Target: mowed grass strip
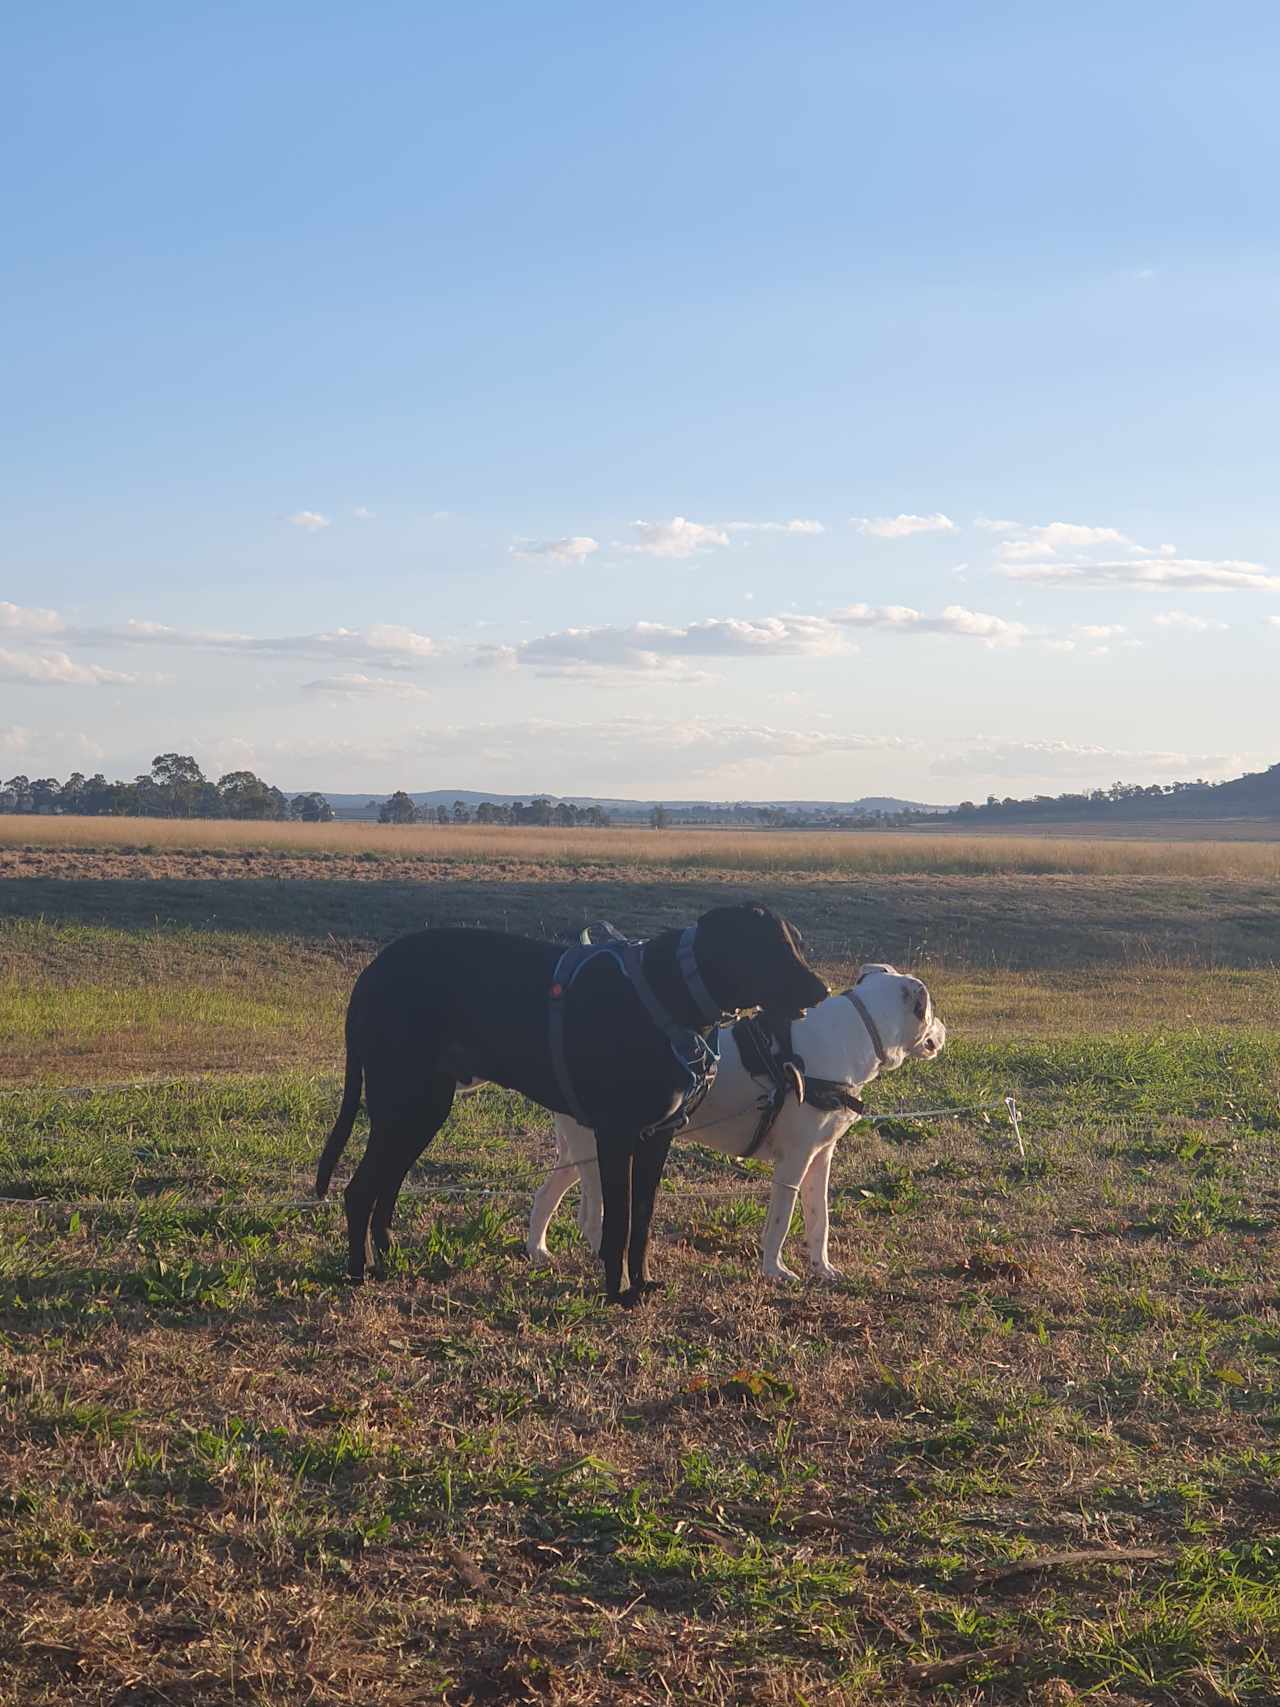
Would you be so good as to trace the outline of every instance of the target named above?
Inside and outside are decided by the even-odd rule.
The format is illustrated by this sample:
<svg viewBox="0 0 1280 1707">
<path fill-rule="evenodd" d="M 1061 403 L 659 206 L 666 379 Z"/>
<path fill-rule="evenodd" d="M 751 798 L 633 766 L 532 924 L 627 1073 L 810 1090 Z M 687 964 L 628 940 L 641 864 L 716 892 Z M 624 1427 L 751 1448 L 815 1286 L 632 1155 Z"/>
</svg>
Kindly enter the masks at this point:
<svg viewBox="0 0 1280 1707">
<path fill-rule="evenodd" d="M 910 1109 L 958 1109 L 962 1127 L 981 1133 L 997 1148 L 1014 1143 L 1001 1103 L 1010 1094 L 1022 1105 L 1023 1129 L 1041 1168 L 1052 1170 L 1057 1137 L 1067 1130 L 1176 1156 L 1188 1133 L 1215 1122 L 1223 1127 L 1213 1144 L 1256 1144 L 1280 1131 L 1280 1036 L 1267 1028 L 1255 1027 L 1190 1032 L 1093 1034 L 1048 1040 L 953 1043 L 935 1063 L 911 1065 L 867 1087 L 868 1113 L 891 1120 L 880 1134 L 905 1154 L 948 1126 L 911 1120 Z M 204 1196 L 225 1191 L 285 1192 L 309 1188 L 314 1162 L 341 1099 L 338 1073 L 276 1072 L 268 1075 L 208 1076 L 79 1090 L 33 1087 L 8 1091 L 0 1100 L 0 1197 L 133 1197 L 169 1191 Z M 486 1085 L 458 1097 L 448 1124 L 409 1178 L 425 1189 L 456 1185 L 520 1190 L 540 1180 L 552 1126 L 548 1112 L 499 1086 Z M 673 1154 L 674 1177 L 715 1182 L 729 1190 L 759 1171 L 682 1141 Z M 861 1126 L 840 1149 L 833 1181 L 843 1189 L 873 1133 Z M 365 1132 L 362 1115 L 345 1165 L 354 1165 Z"/>
<path fill-rule="evenodd" d="M 369 951 L 350 944 L 279 940 L 249 933 L 222 935 L 180 929 L 129 931 L 19 920 L 0 923 L 0 1034 L 5 1041 L 0 1084 L 42 1079 L 62 1083 L 201 1070 L 260 1070 L 271 1065 L 342 1060 L 342 1015 L 349 989 Z"/>
<path fill-rule="evenodd" d="M 413 860 L 478 869 L 491 866 L 528 876 L 541 870 L 582 869 L 696 872 L 979 875 L 1018 874 L 1147 875 L 1273 879 L 1280 874 L 1280 842 L 1195 841 L 1083 836 L 930 834 L 927 829 L 908 832 L 626 829 L 576 830 L 471 826 L 394 826 L 365 823 L 310 824 L 22 816 L 0 816 L 0 849 L 7 872 L 21 870 L 23 854 L 127 852 L 158 857 L 207 854 L 295 856 L 332 860 Z"/>
<path fill-rule="evenodd" d="M 133 930 L 17 918 L 0 921 L 0 1084 L 76 1084 L 207 1071 L 258 1072 L 271 1065 L 340 1069 L 343 1054 L 343 1015 L 352 984 L 378 944 L 331 937 L 290 936 L 153 925 Z M 937 1007 L 957 1036 L 975 1039 L 1048 1038 L 1078 1033 L 1253 1026 L 1280 1009 L 1280 968 L 1186 968 L 1155 959 L 1052 972 L 959 964 L 926 953 L 916 961 L 899 960 L 928 980 Z M 857 958 L 819 954 L 818 965 L 834 989 L 856 976 Z M 873 944 L 869 957 L 886 953 Z"/>
<path fill-rule="evenodd" d="M 0 1574 L 6 1582 L 0 1668 L 9 1701 L 405 1702 L 539 1699 L 574 1704 L 975 1702 L 1268 1702 L 1280 1696 L 1280 1327 L 1276 1288 L 1279 1040 L 1260 1028 L 970 1044 L 875 1087 L 877 1107 L 978 1101 L 1015 1089 L 1027 1106 L 1027 1157 L 996 1118 L 856 1131 L 839 1147 L 832 1244 L 842 1283 L 777 1290 L 756 1278 L 763 1174 L 681 1144 L 661 1206 L 662 1297 L 633 1315 L 605 1310 L 567 1209 L 556 1226 L 557 1270 L 533 1275 L 521 1257 L 524 1198 L 409 1199 L 393 1279 L 353 1294 L 340 1286 L 340 1207 L 302 1213 L 268 1200 L 308 1171 L 337 1093 L 333 1079 L 301 1074 L 59 1097 L 36 1089 L 0 1101 L 5 1183 L 111 1201 L 90 1210 L 0 1209 Z M 492 1089 L 467 1102 L 413 1183 L 523 1189 L 548 1156 L 546 1117 Z"/>
</svg>

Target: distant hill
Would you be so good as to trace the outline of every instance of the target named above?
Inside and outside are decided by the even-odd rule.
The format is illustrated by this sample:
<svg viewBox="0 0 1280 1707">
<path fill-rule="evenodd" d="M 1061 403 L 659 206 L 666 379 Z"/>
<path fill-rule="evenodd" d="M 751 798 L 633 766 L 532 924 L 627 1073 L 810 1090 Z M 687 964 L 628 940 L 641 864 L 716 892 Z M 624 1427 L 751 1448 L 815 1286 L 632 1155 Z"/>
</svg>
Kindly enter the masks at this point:
<svg viewBox="0 0 1280 1707">
<path fill-rule="evenodd" d="M 946 821 L 976 825 L 1120 820 L 1152 822 L 1196 820 L 1201 822 L 1280 818 L 1280 762 L 1265 770 L 1216 783 L 1200 781 L 1144 785 L 1113 784 L 1111 788 L 1026 799 L 989 799 L 983 804 L 964 803 L 946 816 Z"/>
<path fill-rule="evenodd" d="M 948 807 L 884 797 L 865 797 L 851 801 L 791 800 L 738 801 L 637 799 L 589 796 L 559 796 L 539 789 L 516 794 L 468 789 L 437 789 L 426 791 L 408 791 L 416 807 L 451 807 L 457 800 L 472 808 L 482 802 L 503 805 L 540 798 L 581 807 L 600 806 L 616 819 L 645 819 L 655 805 L 664 804 L 680 820 L 700 815 L 777 810 L 803 815 L 898 814 L 902 813 L 935 814 L 948 812 Z M 376 816 L 376 807 L 388 797 L 386 793 L 344 793 L 320 790 L 339 816 Z M 366 813 L 372 801 L 375 813 Z"/>
</svg>

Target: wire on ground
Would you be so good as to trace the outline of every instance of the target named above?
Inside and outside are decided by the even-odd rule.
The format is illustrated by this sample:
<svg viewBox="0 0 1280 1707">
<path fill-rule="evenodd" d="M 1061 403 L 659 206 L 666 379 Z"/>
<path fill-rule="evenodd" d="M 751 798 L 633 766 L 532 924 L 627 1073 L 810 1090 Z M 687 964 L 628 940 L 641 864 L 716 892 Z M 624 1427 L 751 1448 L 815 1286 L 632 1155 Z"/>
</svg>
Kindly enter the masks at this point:
<svg viewBox="0 0 1280 1707">
<path fill-rule="evenodd" d="M 36 1210 L 65 1214 L 115 1212 L 130 1208 L 168 1206 L 168 1199 L 177 1197 L 182 1187 L 177 1183 L 169 1190 L 138 1196 L 66 1200 L 47 1197 L 0 1195 L 0 1208 Z M 522 1197 L 539 1186 L 549 1174 L 588 1164 L 595 1158 L 582 1157 L 507 1186 L 428 1184 L 404 1187 L 401 1198 L 479 1198 L 496 1199 Z M 861 1123 L 874 1125 L 918 1122 L 1005 1110 L 1024 1160 L 1027 1154 L 1020 1127 L 1021 1113 L 1013 1096 L 1005 1096 L 1001 1101 L 953 1108 L 895 1111 L 861 1117 Z M 175 1206 L 187 1211 L 231 1209 L 277 1209 L 311 1213 L 326 1208 L 332 1199 L 251 1195 L 236 1197 L 225 1195 L 197 1200 L 184 1194 Z M 683 1180 L 681 1192 L 702 1197 L 738 1196 L 759 1176 L 740 1174 L 735 1185 L 714 1186 Z M 444 1165 L 438 1157 L 427 1166 Z M 731 1163 L 742 1158 L 726 1156 Z"/>
</svg>

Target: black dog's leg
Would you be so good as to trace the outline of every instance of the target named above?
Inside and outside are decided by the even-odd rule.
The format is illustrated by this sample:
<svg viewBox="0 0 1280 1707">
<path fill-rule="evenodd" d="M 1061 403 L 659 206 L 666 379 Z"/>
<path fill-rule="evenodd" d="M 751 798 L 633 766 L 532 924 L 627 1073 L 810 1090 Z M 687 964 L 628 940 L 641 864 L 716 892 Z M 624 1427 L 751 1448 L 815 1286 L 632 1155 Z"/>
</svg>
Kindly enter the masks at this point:
<svg viewBox="0 0 1280 1707">
<path fill-rule="evenodd" d="M 604 1265 L 606 1298 L 610 1303 L 623 1301 L 626 1250 L 630 1240 L 632 1209 L 632 1179 L 635 1139 L 608 1138 L 598 1134 L 597 1141 L 603 1209 L 603 1228 L 600 1254 Z"/>
<path fill-rule="evenodd" d="M 457 1082 L 447 1075 L 439 1075 L 431 1081 L 429 1098 L 413 1117 L 416 1127 L 404 1122 L 404 1137 L 389 1149 L 386 1164 L 380 1171 L 377 1194 L 372 1210 L 370 1229 L 375 1276 L 383 1277 L 392 1243 L 390 1228 L 398 1196 L 408 1171 L 422 1154 L 448 1118 Z"/>
<path fill-rule="evenodd" d="M 354 1285 L 364 1281 L 367 1265 L 374 1260 L 370 1240 L 370 1223 L 377 1195 L 379 1172 L 379 1154 L 384 1144 L 384 1135 L 375 1128 L 370 1134 L 365 1153 L 344 1190 L 349 1251 L 348 1262 L 348 1277 Z"/>
<path fill-rule="evenodd" d="M 425 1146 L 423 1132 L 435 1133 L 429 1122 L 430 1102 L 425 1089 L 421 1099 L 391 1112 L 375 1108 L 370 1110 L 370 1131 L 365 1153 L 344 1191 L 349 1245 L 348 1277 L 354 1284 L 364 1280 L 367 1266 L 372 1265 L 376 1278 L 381 1276 L 380 1256 L 373 1239 L 373 1220 L 380 1202 L 388 1197 L 391 1205 L 408 1169 Z"/>
<path fill-rule="evenodd" d="M 650 1231 L 657 1191 L 672 1143 L 672 1134 L 642 1139 L 636 1150 L 633 1175 L 633 1194 L 630 1236 L 627 1259 L 631 1295 L 638 1299 L 659 1289 L 659 1284 L 651 1277 L 648 1261 Z"/>
</svg>

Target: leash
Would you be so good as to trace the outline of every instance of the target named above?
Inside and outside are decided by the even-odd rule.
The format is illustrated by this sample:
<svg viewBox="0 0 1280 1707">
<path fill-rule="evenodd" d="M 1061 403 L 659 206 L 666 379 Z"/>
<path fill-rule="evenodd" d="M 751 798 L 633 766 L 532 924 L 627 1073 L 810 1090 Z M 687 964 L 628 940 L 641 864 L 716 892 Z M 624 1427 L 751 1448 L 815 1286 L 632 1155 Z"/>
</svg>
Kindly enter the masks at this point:
<svg viewBox="0 0 1280 1707">
<path fill-rule="evenodd" d="M 1013 1095 L 1007 1095 L 999 1101 L 975 1105 L 919 1110 L 901 1110 L 878 1114 L 868 1114 L 861 1110 L 855 1115 L 855 1119 L 871 1126 L 963 1117 L 970 1114 L 989 1113 L 1000 1109 L 1007 1115 L 1022 1158 L 1026 1160 L 1026 1148 L 1021 1129 L 1022 1113 Z M 741 1119 L 754 1109 L 762 1108 L 758 1098 L 754 1103 L 731 1113 L 700 1124 L 689 1134 L 690 1142 L 698 1142 L 698 1134 Z M 598 1155 L 593 1152 L 557 1165 L 547 1172 L 546 1179 L 572 1169 L 579 1169 L 598 1163 Z M 756 1146 L 753 1138 L 753 1146 L 742 1152 L 725 1158 L 732 1162 L 739 1162 L 752 1159 Z M 839 1081 L 808 1081 L 823 1085 Z"/>
<path fill-rule="evenodd" d="M 537 1179 L 506 1186 L 442 1185 L 406 1186 L 401 1196 L 414 1198 L 489 1199 L 521 1197 L 552 1174 L 589 1165 L 597 1158 L 586 1155 L 562 1164 Z M 53 1212 L 117 1213 L 124 1209 L 164 1204 L 163 1197 L 74 1199 L 0 1196 L 0 1209 L 20 1209 Z M 310 1213 L 330 1210 L 335 1206 L 331 1199 L 260 1196 L 229 1199 L 223 1198 L 185 1198 L 173 1207 L 186 1211 L 223 1210 L 238 1212 L 266 1209 L 284 1209 Z M 1001 1101 L 961 1107 L 918 1110 L 900 1110 L 862 1117 L 871 1125 L 960 1117 L 1002 1109 L 1008 1114 L 1024 1158 L 1026 1153 L 1020 1130 L 1021 1112 L 1013 1096 L 1006 1096 Z M 742 1175 L 736 1184 L 720 1187 L 691 1182 L 682 1188 L 686 1194 L 704 1197 L 741 1197 Z M 705 1131 L 750 1112 L 744 1109 L 699 1128 Z M 742 1161 L 742 1156 L 726 1156 L 728 1162 Z"/>
</svg>

